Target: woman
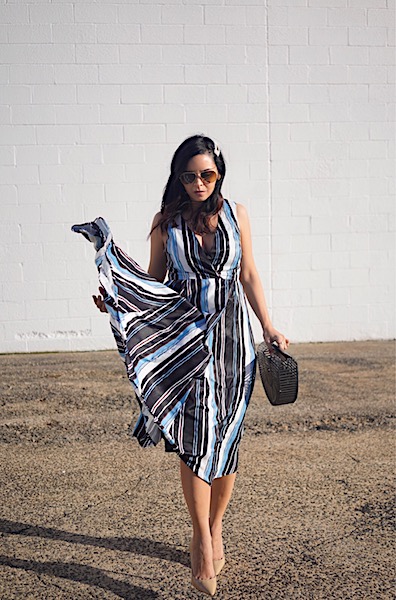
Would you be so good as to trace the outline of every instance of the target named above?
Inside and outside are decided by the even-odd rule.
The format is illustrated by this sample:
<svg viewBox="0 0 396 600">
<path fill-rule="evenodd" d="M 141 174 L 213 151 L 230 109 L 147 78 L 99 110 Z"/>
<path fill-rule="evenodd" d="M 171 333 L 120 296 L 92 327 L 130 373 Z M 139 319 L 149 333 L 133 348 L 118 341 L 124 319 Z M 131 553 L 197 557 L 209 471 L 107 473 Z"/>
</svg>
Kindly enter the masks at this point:
<svg viewBox="0 0 396 600">
<path fill-rule="evenodd" d="M 249 220 L 244 206 L 223 199 L 221 191 L 226 169 L 221 151 L 213 140 L 202 135 L 195 135 L 185 140 L 176 151 L 172 159 L 170 176 L 164 191 L 161 209 L 154 217 L 151 233 L 151 252 L 148 273 L 161 283 L 168 274 L 167 285 L 197 308 L 206 319 L 205 344 L 209 351 L 209 358 L 202 376 L 196 379 L 165 437 L 166 449 L 179 453 L 182 487 L 192 522 L 193 532 L 190 549 L 193 587 L 213 597 L 216 589 L 216 578 L 225 563 L 222 536 L 222 522 L 234 485 L 238 461 L 238 450 L 243 427 L 243 421 L 254 383 L 255 367 L 255 353 L 245 296 L 261 323 L 264 339 L 268 344 L 275 341 L 283 349 L 288 348 L 289 340 L 274 328 L 269 317 L 263 290 L 253 258 Z M 95 303 L 102 312 L 106 310 L 103 298 L 94 296 Z"/>
</svg>

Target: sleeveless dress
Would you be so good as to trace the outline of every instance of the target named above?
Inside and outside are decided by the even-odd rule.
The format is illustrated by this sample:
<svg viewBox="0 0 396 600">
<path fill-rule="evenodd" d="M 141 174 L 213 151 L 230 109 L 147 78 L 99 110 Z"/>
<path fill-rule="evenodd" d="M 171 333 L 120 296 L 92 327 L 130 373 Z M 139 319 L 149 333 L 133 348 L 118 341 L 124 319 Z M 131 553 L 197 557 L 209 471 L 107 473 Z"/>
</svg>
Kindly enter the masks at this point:
<svg viewBox="0 0 396 600">
<path fill-rule="evenodd" d="M 72 230 L 82 234 L 95 244 L 99 280 L 107 293 L 105 300 L 118 349 L 126 365 L 128 376 L 135 390 L 141 411 L 133 433 L 142 446 L 156 445 L 164 437 L 167 450 L 175 451 L 197 476 L 210 484 L 216 478 L 231 474 L 237 470 L 239 445 L 243 429 L 243 421 L 254 384 L 256 355 L 245 296 L 240 282 L 241 244 L 235 204 L 225 199 L 218 220 L 212 251 L 207 253 L 180 215 L 174 227 L 169 226 L 166 247 L 168 279 L 164 285 L 146 273 L 113 243 L 111 233 L 105 221 L 101 217 L 90 223 L 72 226 Z"/>
</svg>

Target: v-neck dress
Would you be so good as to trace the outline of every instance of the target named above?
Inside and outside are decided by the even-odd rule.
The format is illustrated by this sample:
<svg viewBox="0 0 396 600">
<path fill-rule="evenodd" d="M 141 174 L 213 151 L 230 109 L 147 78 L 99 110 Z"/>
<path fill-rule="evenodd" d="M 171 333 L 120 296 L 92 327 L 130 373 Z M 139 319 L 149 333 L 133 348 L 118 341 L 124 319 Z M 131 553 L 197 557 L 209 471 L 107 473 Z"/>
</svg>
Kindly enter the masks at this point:
<svg viewBox="0 0 396 600">
<path fill-rule="evenodd" d="M 169 286 L 196 307 L 205 318 L 207 326 L 205 341 L 210 353 L 210 360 L 202 377 L 190 392 L 189 397 L 175 418 L 172 430 L 172 435 L 178 452 L 186 463 L 198 476 L 207 481 L 236 472 L 238 462 L 238 449 L 243 427 L 243 421 L 254 383 L 255 367 L 255 350 L 245 297 L 239 278 L 241 258 L 240 233 L 237 220 L 235 204 L 225 200 L 220 213 L 211 251 L 206 251 L 180 216 L 175 227 L 169 227 L 166 248 Z"/>
<path fill-rule="evenodd" d="M 166 247 L 168 278 L 164 285 L 146 273 L 113 243 L 110 231 L 104 220 L 100 218 L 89 224 L 74 226 L 73 230 L 82 234 L 95 244 L 97 251 L 96 260 L 100 281 L 107 293 L 105 300 L 118 349 L 126 365 L 128 376 L 135 390 L 141 411 L 133 433 L 143 447 L 155 445 L 164 437 L 167 450 L 175 451 L 197 476 L 210 484 L 216 478 L 231 474 L 237 470 L 239 445 L 243 430 L 243 422 L 254 384 L 256 356 L 246 301 L 240 279 L 241 252 L 240 233 L 234 203 L 225 200 L 220 213 L 211 251 L 205 250 L 182 217 L 178 217 L 175 226 L 169 226 Z"/>
</svg>

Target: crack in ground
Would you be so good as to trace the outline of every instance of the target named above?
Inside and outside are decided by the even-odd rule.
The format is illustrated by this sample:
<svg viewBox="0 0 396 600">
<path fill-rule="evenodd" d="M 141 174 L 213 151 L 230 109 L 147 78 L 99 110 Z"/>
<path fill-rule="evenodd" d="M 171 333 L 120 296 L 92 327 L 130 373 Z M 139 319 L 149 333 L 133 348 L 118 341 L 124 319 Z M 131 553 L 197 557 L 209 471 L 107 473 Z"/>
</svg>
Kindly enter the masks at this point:
<svg viewBox="0 0 396 600">
<path fill-rule="evenodd" d="M 150 473 L 145 476 L 140 475 L 136 483 L 132 489 L 128 489 L 119 494 L 112 496 L 106 498 L 95 503 L 91 503 L 84 506 L 79 509 L 66 512 L 61 516 L 50 521 L 44 523 L 44 526 L 48 526 L 59 525 L 62 521 L 68 517 L 72 516 L 76 516 L 76 514 L 81 514 L 91 509 L 94 509 L 100 506 L 109 502 L 114 501 L 126 496 L 132 496 L 134 491 L 138 488 L 139 484 L 146 480 L 146 481 L 150 478 L 151 474 Z"/>
</svg>

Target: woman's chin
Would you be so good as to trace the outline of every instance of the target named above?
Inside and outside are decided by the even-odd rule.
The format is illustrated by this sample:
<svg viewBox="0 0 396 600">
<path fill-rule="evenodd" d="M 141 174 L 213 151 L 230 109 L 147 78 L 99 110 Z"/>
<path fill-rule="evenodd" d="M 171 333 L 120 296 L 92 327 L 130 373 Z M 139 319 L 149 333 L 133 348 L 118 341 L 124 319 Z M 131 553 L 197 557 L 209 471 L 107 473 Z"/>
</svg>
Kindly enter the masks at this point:
<svg viewBox="0 0 396 600">
<path fill-rule="evenodd" d="M 205 192 L 193 192 L 190 197 L 191 199 L 192 200 L 198 202 L 202 202 L 208 199 L 209 195 Z"/>
</svg>

